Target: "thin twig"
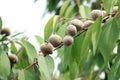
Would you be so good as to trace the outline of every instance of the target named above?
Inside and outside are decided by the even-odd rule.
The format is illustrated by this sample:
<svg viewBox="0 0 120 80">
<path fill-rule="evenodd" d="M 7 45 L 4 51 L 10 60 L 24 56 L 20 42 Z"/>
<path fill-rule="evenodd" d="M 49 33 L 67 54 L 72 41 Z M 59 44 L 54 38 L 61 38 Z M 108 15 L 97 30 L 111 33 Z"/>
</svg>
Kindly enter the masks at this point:
<svg viewBox="0 0 120 80">
<path fill-rule="evenodd" d="M 37 63 L 38 65 L 38 59 L 36 58 L 34 58 L 34 62 L 30 65 L 24 68 L 23 70 L 26 70 L 36 65 Z"/>
</svg>

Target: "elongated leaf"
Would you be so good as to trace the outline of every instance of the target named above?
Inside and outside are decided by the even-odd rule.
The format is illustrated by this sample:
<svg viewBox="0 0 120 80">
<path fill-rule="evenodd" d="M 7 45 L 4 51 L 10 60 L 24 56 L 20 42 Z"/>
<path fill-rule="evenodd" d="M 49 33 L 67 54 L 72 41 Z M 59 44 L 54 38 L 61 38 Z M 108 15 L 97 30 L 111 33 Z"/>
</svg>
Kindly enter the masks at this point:
<svg viewBox="0 0 120 80">
<path fill-rule="evenodd" d="M 3 80 L 7 80 L 7 77 L 10 73 L 10 62 L 7 55 L 8 47 L 6 45 L 2 44 L 1 46 L 0 44 L 0 76 L 3 77 Z"/>
<path fill-rule="evenodd" d="M 2 26 L 2 20 L 0 16 L 0 32 L 1 34 Z"/>
<path fill-rule="evenodd" d="M 70 0 L 66 0 L 63 4 L 60 10 L 60 15 L 64 16 L 62 15 L 64 15 L 67 8 L 70 3 Z"/>
<path fill-rule="evenodd" d="M 71 52 L 72 58 L 74 58 L 78 63 L 80 59 L 80 52 L 81 50 L 84 37 L 84 34 L 83 34 L 75 38 L 74 39 L 74 44 L 72 46 L 72 54 Z"/>
<path fill-rule="evenodd" d="M 100 27 L 100 24 L 102 24 L 98 22 L 101 22 L 101 17 L 100 17 L 94 22 L 95 23 L 91 25 L 88 29 L 85 35 L 85 38 L 83 39 L 82 48 L 81 46 L 80 57 L 79 65 L 80 69 L 79 67 L 80 71 L 83 67 L 82 67 L 84 64 L 84 59 L 85 61 L 87 56 L 89 53 L 89 49 L 90 51 L 89 46 L 91 42 L 92 36 L 92 35 L 95 31 L 96 27 Z M 98 26 L 98 24 L 99 24 L 99 25 Z M 95 35 L 95 37 L 96 37 L 96 36 Z"/>
<path fill-rule="evenodd" d="M 42 74 L 45 76 L 45 80 L 51 80 L 52 73 L 54 68 L 54 64 L 53 60 L 50 56 L 46 56 L 46 58 L 42 57 L 44 56 L 39 56 L 38 59 L 38 63 L 40 67 L 39 66 L 39 70 L 41 73 Z"/>
<path fill-rule="evenodd" d="M 66 34 L 66 30 L 68 23 L 66 21 L 66 23 L 60 26 L 59 27 L 59 31 L 58 29 L 57 34 L 61 36 L 63 38 Z"/>
<path fill-rule="evenodd" d="M 73 16 L 74 12 L 74 7 L 76 6 L 70 5 L 67 9 L 65 13 L 65 17 L 70 18 Z"/>
<path fill-rule="evenodd" d="M 70 67 L 70 79 L 73 80 L 77 77 L 78 73 L 78 69 L 77 64 L 76 62 L 73 62 Z"/>
<path fill-rule="evenodd" d="M 47 66 L 49 70 L 50 75 L 52 76 L 52 75 L 54 68 L 54 61 L 52 57 L 48 56 L 45 57 L 45 58 L 47 65 Z"/>
<path fill-rule="evenodd" d="M 15 44 L 16 43 L 12 42 L 10 48 L 12 53 L 15 54 L 17 53 L 17 49 Z"/>
<path fill-rule="evenodd" d="M 101 29 L 102 17 L 98 18 L 98 21 L 96 22 L 95 23 L 93 26 L 94 27 L 92 31 L 92 39 L 93 51 L 94 56 L 95 55 L 97 47 L 98 47 L 99 40 L 101 32 Z"/>
<path fill-rule="evenodd" d="M 25 49 L 27 53 L 30 64 L 31 62 L 32 64 L 34 59 L 37 55 L 37 53 L 35 48 L 32 44 L 25 40 L 23 40 L 22 43 L 25 48 Z"/>
<path fill-rule="evenodd" d="M 109 60 L 110 56 L 110 55 L 112 52 L 115 46 L 115 42 L 117 41 L 119 35 L 119 31 L 118 26 L 115 20 L 113 19 L 111 19 L 103 26 L 102 31 L 100 38 L 100 42 L 99 42 L 101 54 L 102 54 L 105 62 L 107 64 Z"/>
<path fill-rule="evenodd" d="M 44 42 L 43 38 L 39 37 L 41 36 L 36 35 L 35 37 L 37 42 L 39 45 L 39 46 Z"/>
<path fill-rule="evenodd" d="M 20 70 L 18 74 L 18 80 L 25 80 L 25 77 L 24 70 Z"/>
<path fill-rule="evenodd" d="M 80 5 L 79 8 L 79 12 L 82 17 L 86 18 L 90 17 L 90 12 L 91 12 L 90 8 L 86 6 Z"/>
<path fill-rule="evenodd" d="M 118 80 L 120 77 L 120 41 L 118 44 L 118 48 L 116 57 L 115 58 L 114 63 L 111 68 L 110 72 L 108 74 L 108 79 L 111 80 Z"/>
<path fill-rule="evenodd" d="M 44 41 L 48 40 L 49 36 L 52 34 L 53 28 L 53 22 L 54 16 L 50 19 L 49 20 L 46 25 L 44 31 Z"/>
<path fill-rule="evenodd" d="M 19 70 L 18 75 L 18 80 L 34 80 L 34 76 L 33 78 L 34 74 L 31 74 L 33 73 L 26 70 Z"/>
<path fill-rule="evenodd" d="M 103 5 L 105 9 L 108 13 L 111 13 L 112 11 L 112 9 L 114 5 L 117 0 L 103 0 Z"/>
<path fill-rule="evenodd" d="M 59 20 L 59 16 L 57 15 L 54 16 L 50 19 L 49 20 L 46 25 L 44 31 L 44 41 L 48 40 L 49 36 L 53 33 L 55 33 L 57 24 Z"/>
<path fill-rule="evenodd" d="M 55 15 L 53 21 L 53 33 L 55 33 L 57 25 L 58 22 L 59 24 L 59 18 L 61 18 L 57 15 Z"/>
</svg>

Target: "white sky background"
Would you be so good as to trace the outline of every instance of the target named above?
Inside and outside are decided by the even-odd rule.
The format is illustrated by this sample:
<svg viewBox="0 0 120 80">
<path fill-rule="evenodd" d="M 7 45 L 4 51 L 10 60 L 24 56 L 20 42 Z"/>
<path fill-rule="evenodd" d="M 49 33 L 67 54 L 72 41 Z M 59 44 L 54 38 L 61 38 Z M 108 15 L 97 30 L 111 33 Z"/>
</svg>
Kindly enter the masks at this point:
<svg viewBox="0 0 120 80">
<path fill-rule="evenodd" d="M 18 31 L 16 32 L 23 31 L 24 31 L 29 35 L 33 34 L 31 35 L 37 34 L 43 37 L 44 29 L 44 27 L 46 23 L 52 15 L 48 14 L 43 18 L 41 19 L 42 16 L 45 10 L 46 4 L 46 0 L 38 0 L 38 2 L 34 3 L 34 0 L 0 0 L 0 16 L 2 17 L 3 23 L 3 27 L 9 27 L 11 30 L 13 32 Z"/>
<path fill-rule="evenodd" d="M 10 29 L 12 33 L 21 32 L 25 32 L 25 34 L 29 36 L 38 35 L 42 37 L 44 37 L 44 29 L 45 25 L 49 19 L 54 15 L 52 14 L 48 14 L 50 13 L 46 14 L 43 18 L 42 16 L 45 11 L 46 4 L 46 0 L 39 0 L 35 3 L 34 4 L 34 0 L 0 0 L 0 15 L 2 19 L 3 23 L 3 27 L 7 27 L 10 28 Z M 38 50 L 40 49 L 38 45 L 37 44 L 37 48 L 36 45 L 36 43 L 35 38 L 32 37 L 30 41 L 33 43 L 37 49 Z M 58 64 L 60 60 L 57 58 L 55 61 L 56 65 L 55 66 L 55 71 L 57 71 L 57 64 Z M 55 52 L 55 54 L 51 55 L 55 58 L 56 54 Z"/>
</svg>

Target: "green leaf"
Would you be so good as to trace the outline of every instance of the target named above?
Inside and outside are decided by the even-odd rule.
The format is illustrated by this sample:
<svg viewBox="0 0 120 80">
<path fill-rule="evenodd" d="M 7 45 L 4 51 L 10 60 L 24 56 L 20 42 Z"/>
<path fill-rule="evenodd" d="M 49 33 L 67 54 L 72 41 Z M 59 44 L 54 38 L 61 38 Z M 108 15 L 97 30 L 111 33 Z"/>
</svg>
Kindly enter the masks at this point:
<svg viewBox="0 0 120 80">
<path fill-rule="evenodd" d="M 47 23 L 44 30 L 44 41 L 48 40 L 51 34 L 54 33 L 55 33 L 57 24 L 59 20 L 59 16 L 57 15 L 56 15 L 52 17 Z"/>
<path fill-rule="evenodd" d="M 37 55 L 37 53 L 35 48 L 32 44 L 25 40 L 23 40 L 22 43 L 25 48 L 25 49 L 27 53 L 30 64 L 31 62 L 32 64 L 34 59 Z"/>
<path fill-rule="evenodd" d="M 71 53 L 72 49 L 72 45 L 70 46 L 64 46 L 64 53 L 61 54 L 64 54 L 64 65 L 67 66 L 71 66 L 72 61 L 73 62 Z"/>
<path fill-rule="evenodd" d="M 59 23 L 60 16 L 56 15 L 55 14 L 53 21 L 53 33 L 55 33 L 56 29 L 57 23 Z"/>
<path fill-rule="evenodd" d="M 66 30 L 68 23 L 67 22 L 65 23 L 60 26 L 58 32 L 57 30 L 57 34 L 63 38 L 66 34 Z"/>
<path fill-rule="evenodd" d="M 110 19 L 109 21 L 105 23 L 105 24 L 102 28 L 102 30 L 100 38 L 99 47 L 100 45 L 100 50 L 106 64 L 108 63 L 110 56 L 111 52 L 112 53 L 115 46 L 115 44 L 117 40 L 119 35 L 119 31 L 118 26 L 115 20 L 114 19 Z"/>
<path fill-rule="evenodd" d="M 76 6 L 70 5 L 67 9 L 65 13 L 65 17 L 70 18 L 73 16 L 74 12 L 74 7 Z"/>
<path fill-rule="evenodd" d="M 108 79 L 111 80 L 118 80 L 120 77 L 120 40 L 118 44 L 117 54 L 115 58 L 114 60 L 113 58 L 113 64 L 110 71 L 109 71 L 108 75 Z"/>
<path fill-rule="evenodd" d="M 35 35 L 36 40 L 40 47 L 41 43 L 42 45 L 44 41 L 43 38 L 37 35 Z"/>
<path fill-rule="evenodd" d="M 62 15 L 62 17 L 65 13 L 67 8 L 70 3 L 70 0 L 66 0 L 63 4 L 60 10 L 60 15 Z"/>
<path fill-rule="evenodd" d="M 24 70 L 20 70 L 18 74 L 18 80 L 25 80 L 25 77 Z"/>
<path fill-rule="evenodd" d="M 0 47 L 0 76 L 3 77 L 3 80 L 7 80 L 7 77 L 10 73 L 10 62 L 7 55 L 8 48 L 5 44 L 1 44 Z"/>
<path fill-rule="evenodd" d="M 48 70 L 49 68 L 49 73 L 52 75 L 54 68 L 54 61 L 52 57 L 48 56 L 45 57 L 45 59 L 47 64 Z"/>
<path fill-rule="evenodd" d="M 49 20 L 46 25 L 44 31 L 44 41 L 48 40 L 49 36 L 52 34 L 53 30 L 53 22 L 54 16 L 50 19 Z"/>
<path fill-rule="evenodd" d="M 19 70 L 18 75 L 18 80 L 36 80 L 34 79 L 34 75 L 33 71 L 23 70 Z"/>
<path fill-rule="evenodd" d="M 84 34 L 82 34 L 79 36 L 74 38 L 74 44 L 72 46 L 72 51 L 71 55 L 72 53 L 72 58 L 74 58 L 78 63 L 80 59 L 80 52 L 81 50 L 84 37 Z"/>
<path fill-rule="evenodd" d="M 78 69 L 77 64 L 76 62 L 73 62 L 70 67 L 70 79 L 73 80 L 77 77 L 78 73 Z"/>
<path fill-rule="evenodd" d="M 118 0 L 103 0 L 103 5 L 105 9 L 107 12 L 107 13 L 111 13 L 112 11 L 112 9 L 115 4 L 115 2 Z"/>
<path fill-rule="evenodd" d="M 0 32 L 1 34 L 2 26 L 2 20 L 0 16 Z"/>
<path fill-rule="evenodd" d="M 94 56 L 95 55 L 98 45 L 101 32 L 101 29 L 102 17 L 99 17 L 95 23 L 92 27 L 93 27 L 92 34 L 92 39 L 93 51 Z"/>
<path fill-rule="evenodd" d="M 101 22 L 101 17 L 100 17 L 94 22 L 95 23 L 91 25 L 88 29 L 85 35 L 85 37 L 83 41 L 80 53 L 80 58 L 79 65 L 80 69 L 81 69 L 84 63 L 84 60 L 87 60 L 85 58 L 87 57 L 85 56 L 89 54 L 89 49 L 90 51 L 89 46 L 92 38 L 92 34 L 97 31 L 95 31 L 96 27 L 98 27 L 96 28 L 100 27 L 100 24 L 102 24 L 98 22 Z M 99 24 L 99 25 L 98 26 L 98 24 Z M 96 36 L 95 35 L 95 37 L 96 37 Z"/>
<path fill-rule="evenodd" d="M 89 7 L 81 5 L 79 7 L 79 12 L 82 17 L 86 18 L 90 17 L 90 15 L 91 11 Z"/>
<path fill-rule="evenodd" d="M 15 44 L 16 43 L 12 42 L 10 48 L 12 53 L 15 54 L 17 53 L 17 49 Z"/>
<path fill-rule="evenodd" d="M 39 56 L 38 59 L 38 63 L 40 67 L 39 66 L 39 70 L 41 73 L 42 74 L 45 76 L 45 80 L 51 80 L 52 74 L 54 67 L 54 63 L 53 59 L 49 56 L 43 57 L 44 56 Z"/>
</svg>

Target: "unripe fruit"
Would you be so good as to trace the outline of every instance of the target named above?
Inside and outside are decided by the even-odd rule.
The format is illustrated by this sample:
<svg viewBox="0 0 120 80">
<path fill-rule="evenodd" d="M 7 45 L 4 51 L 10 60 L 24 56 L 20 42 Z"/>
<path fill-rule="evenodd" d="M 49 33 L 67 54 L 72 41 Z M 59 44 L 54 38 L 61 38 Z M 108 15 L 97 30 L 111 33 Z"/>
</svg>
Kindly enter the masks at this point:
<svg viewBox="0 0 120 80">
<path fill-rule="evenodd" d="M 53 50 L 53 45 L 50 43 L 46 43 L 42 45 L 41 45 L 40 49 L 41 51 L 45 56 L 49 54 L 52 54 Z"/>
<path fill-rule="evenodd" d="M 56 47 L 60 45 L 62 41 L 62 38 L 58 35 L 55 34 L 55 35 L 50 36 L 49 41 L 54 47 Z"/>
<path fill-rule="evenodd" d="M 77 31 L 80 31 L 82 29 L 83 23 L 82 21 L 77 19 L 74 19 L 70 21 L 70 24 L 74 25 L 76 27 Z"/>
<path fill-rule="evenodd" d="M 101 10 L 94 10 L 91 12 L 91 16 L 93 20 L 96 20 L 99 16 L 103 15 L 102 14 Z"/>
<path fill-rule="evenodd" d="M 66 46 L 68 46 L 72 45 L 74 40 L 72 36 L 65 36 L 63 40 L 63 44 Z"/>
<path fill-rule="evenodd" d="M 10 29 L 6 27 L 7 28 L 4 28 L 2 29 L 1 34 L 5 34 L 5 36 L 9 36 L 11 32 L 10 33 Z"/>
<path fill-rule="evenodd" d="M 10 61 L 11 64 L 14 64 L 18 62 L 18 57 L 14 54 L 9 54 L 8 57 Z"/>
<path fill-rule="evenodd" d="M 92 25 L 94 22 L 90 20 L 88 20 L 84 22 L 83 30 L 84 29 L 88 29 L 88 27 Z"/>
<path fill-rule="evenodd" d="M 67 28 L 67 34 L 71 36 L 75 36 L 77 34 L 77 30 L 75 26 L 70 24 Z"/>
</svg>

